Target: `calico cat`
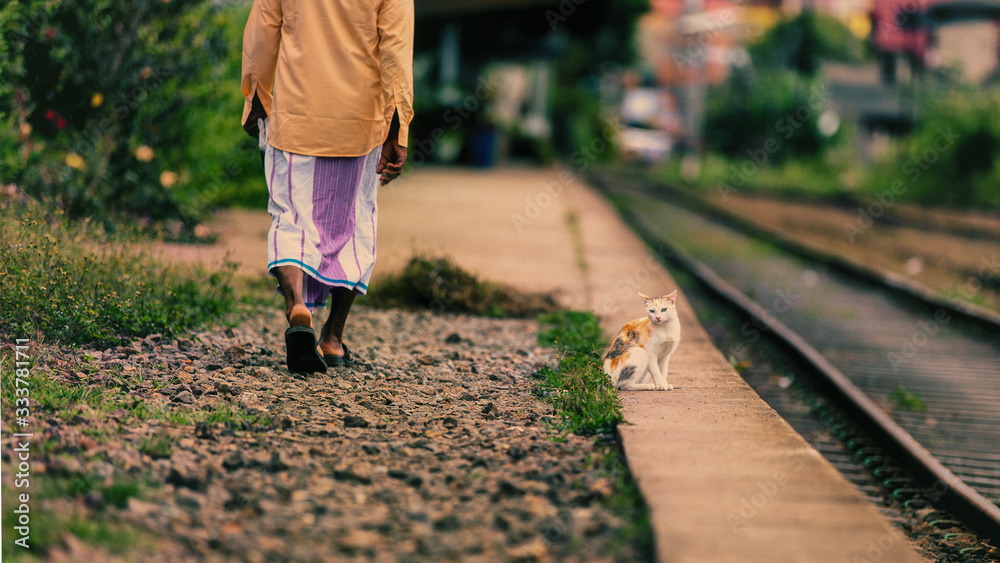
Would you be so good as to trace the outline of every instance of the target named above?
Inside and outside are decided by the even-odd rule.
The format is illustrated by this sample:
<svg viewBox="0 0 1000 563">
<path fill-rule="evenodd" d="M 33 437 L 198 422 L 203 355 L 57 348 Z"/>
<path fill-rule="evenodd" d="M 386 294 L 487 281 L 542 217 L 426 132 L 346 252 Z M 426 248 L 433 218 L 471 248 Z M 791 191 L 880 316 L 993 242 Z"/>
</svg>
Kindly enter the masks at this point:
<svg viewBox="0 0 1000 563">
<path fill-rule="evenodd" d="M 603 371 L 611 377 L 613 385 L 622 390 L 670 390 L 674 387 L 667 382 L 669 358 L 680 342 L 680 326 L 676 310 L 677 290 L 668 295 L 654 298 L 638 293 L 645 303 L 647 318 L 635 319 L 624 326 L 613 341 L 604 358 Z"/>
</svg>

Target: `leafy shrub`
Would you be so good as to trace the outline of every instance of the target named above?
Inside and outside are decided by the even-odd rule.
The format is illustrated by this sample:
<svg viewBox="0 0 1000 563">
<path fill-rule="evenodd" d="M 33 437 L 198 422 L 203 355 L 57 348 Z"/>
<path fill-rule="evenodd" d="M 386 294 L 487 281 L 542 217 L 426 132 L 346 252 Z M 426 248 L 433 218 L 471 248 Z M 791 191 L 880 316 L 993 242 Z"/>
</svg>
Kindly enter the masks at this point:
<svg viewBox="0 0 1000 563">
<path fill-rule="evenodd" d="M 236 122 L 239 105 L 230 109 L 231 128 L 225 129 L 216 121 L 206 120 L 204 110 L 234 103 L 233 97 L 218 96 L 221 86 L 237 92 L 236 81 L 220 86 L 220 74 L 232 76 L 233 24 L 223 25 L 225 17 L 234 18 L 234 9 L 221 10 L 205 0 L 58 0 L 28 0 L 9 4 L 0 11 L 0 33 L 4 38 L 0 62 L 0 182 L 17 184 L 31 196 L 54 203 L 71 218 L 89 217 L 113 226 L 117 217 L 139 217 L 152 222 L 178 217 L 190 226 L 212 198 L 193 199 L 191 191 L 203 188 L 211 167 L 246 168 L 257 155 L 237 150 L 249 141 Z M 237 149 L 234 157 L 220 159 L 216 152 L 193 153 L 218 139 L 201 128 L 210 126 L 233 135 L 229 150 Z"/>
<path fill-rule="evenodd" d="M 9 198 L 0 200 L 0 273 L 4 280 L 4 291 L 0 292 L 0 336 L 24 338 L 40 336 L 64 344 L 113 345 L 131 337 L 158 333 L 170 335 L 218 320 L 236 306 L 231 281 L 236 265 L 227 262 L 218 271 L 164 264 L 153 259 L 149 252 L 131 248 L 123 235 L 108 235 L 88 220 L 73 224 L 66 222 L 63 214 L 48 215 L 36 204 L 19 202 Z"/>
<path fill-rule="evenodd" d="M 822 132 L 819 121 L 826 112 L 819 84 L 786 70 L 764 70 L 756 76 L 740 73 L 733 74 L 728 81 L 710 91 L 707 99 L 705 129 L 705 142 L 710 149 L 727 156 L 750 161 L 756 166 L 778 164 L 792 157 L 806 157 L 816 155 L 839 140 L 834 131 Z"/>
</svg>

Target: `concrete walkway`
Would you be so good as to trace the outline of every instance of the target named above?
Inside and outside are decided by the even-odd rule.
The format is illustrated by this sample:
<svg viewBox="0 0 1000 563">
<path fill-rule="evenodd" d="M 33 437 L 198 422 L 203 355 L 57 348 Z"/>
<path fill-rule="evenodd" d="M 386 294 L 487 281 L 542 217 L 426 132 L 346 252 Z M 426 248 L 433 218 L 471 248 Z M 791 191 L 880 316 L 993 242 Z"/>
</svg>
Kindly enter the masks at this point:
<svg viewBox="0 0 1000 563">
<path fill-rule="evenodd" d="M 619 427 L 628 463 L 651 510 L 659 562 L 705 561 L 814 562 L 923 561 L 870 503 L 747 386 L 710 341 L 682 294 L 679 302 L 683 339 L 671 363 L 672 392 L 621 393 L 627 424 Z M 379 273 L 399 270 L 414 252 L 448 255 L 463 267 L 484 277 L 528 290 L 556 292 L 563 305 L 597 312 L 609 336 L 628 320 L 642 316 L 642 304 L 635 291 L 658 295 L 673 291 L 678 286 L 604 200 L 569 173 L 551 169 L 507 168 L 488 171 L 424 167 L 383 188 L 379 198 Z M 262 248 L 234 248 L 234 258 L 262 270 Z M 222 218 L 234 229 L 260 229 L 259 220 L 237 213 Z M 203 259 L 221 254 L 208 250 Z"/>
</svg>

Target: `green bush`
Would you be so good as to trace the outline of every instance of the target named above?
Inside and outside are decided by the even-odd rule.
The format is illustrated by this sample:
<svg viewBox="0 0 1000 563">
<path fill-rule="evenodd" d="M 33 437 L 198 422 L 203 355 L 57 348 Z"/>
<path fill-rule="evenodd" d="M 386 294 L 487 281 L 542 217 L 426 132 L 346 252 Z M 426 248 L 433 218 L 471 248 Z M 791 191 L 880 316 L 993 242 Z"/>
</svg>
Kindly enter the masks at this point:
<svg viewBox="0 0 1000 563">
<path fill-rule="evenodd" d="M 780 163 L 790 158 L 811 157 L 834 145 L 840 139 L 836 131 L 821 131 L 820 120 L 827 110 L 824 105 L 821 86 L 817 83 L 788 70 L 764 70 L 754 77 L 744 73 L 735 73 L 723 84 L 710 90 L 707 98 L 704 136 L 707 147 L 728 157 L 746 160 L 758 167 Z"/>
<path fill-rule="evenodd" d="M 110 346 L 134 337 L 157 333 L 173 335 L 189 328 L 216 322 L 236 307 L 231 281 L 236 265 L 227 262 L 217 271 L 165 264 L 153 259 L 148 251 L 133 249 L 123 235 L 108 235 L 88 220 L 68 224 L 61 213 L 48 215 L 37 205 L 8 198 L 0 200 L 0 274 L 4 280 L 4 289 L 0 294 L 0 335 L 10 338 L 41 338 L 64 344 Z"/>
<path fill-rule="evenodd" d="M 181 174 L 174 189 L 184 216 L 198 217 L 210 209 L 235 205 L 265 209 L 268 198 L 257 142 L 243 131 L 239 122 L 244 100 L 240 90 L 242 33 L 249 13 L 250 3 L 235 3 L 217 10 L 201 10 L 208 26 L 216 31 L 210 37 L 217 43 L 207 51 L 215 55 L 211 61 L 202 60 L 198 68 L 198 75 L 184 87 L 184 107 L 182 111 L 184 139 L 175 155 L 175 167 Z"/>
<path fill-rule="evenodd" d="M 189 227 L 205 212 L 204 207 L 224 198 L 227 187 L 212 188 L 207 179 L 217 177 L 220 184 L 237 181 L 251 171 L 256 153 L 246 149 L 251 141 L 239 127 L 237 117 L 241 102 L 233 67 L 239 13 L 245 18 L 245 7 L 221 9 L 203 0 L 28 0 L 8 4 L 0 12 L 0 33 L 4 38 L 0 62 L 0 183 L 14 183 L 33 197 L 52 203 L 72 218 L 90 217 L 112 226 L 118 218 L 130 217 L 153 223 L 168 219 L 180 219 Z M 233 124 L 223 126 L 224 114 Z"/>
<path fill-rule="evenodd" d="M 890 191 L 894 197 L 924 204 L 963 207 L 975 206 L 996 209 L 1000 208 L 1000 139 L 1000 90 L 994 89 L 952 90 L 926 100 L 915 132 L 895 144 L 887 158 L 875 166 L 863 183 L 864 189 L 875 196 Z"/>
<path fill-rule="evenodd" d="M 837 118 L 825 105 L 822 85 L 815 76 L 823 60 L 857 61 L 863 57 L 863 44 L 838 20 L 805 9 L 799 16 L 776 25 L 749 48 L 754 69 L 739 69 L 733 72 L 727 81 L 709 90 L 706 103 L 704 138 L 707 149 L 734 160 L 734 165 L 742 176 L 754 176 L 758 169 L 781 165 L 787 161 L 818 158 L 844 138 Z"/>
</svg>

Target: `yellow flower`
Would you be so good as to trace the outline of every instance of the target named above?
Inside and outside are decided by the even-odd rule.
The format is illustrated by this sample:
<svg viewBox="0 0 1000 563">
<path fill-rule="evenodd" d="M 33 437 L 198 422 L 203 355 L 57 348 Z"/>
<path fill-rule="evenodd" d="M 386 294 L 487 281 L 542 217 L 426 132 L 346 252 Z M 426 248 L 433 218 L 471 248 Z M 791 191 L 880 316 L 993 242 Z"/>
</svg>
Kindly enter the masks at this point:
<svg viewBox="0 0 1000 563">
<path fill-rule="evenodd" d="M 104 95 L 98 92 L 92 95 L 91 102 L 92 107 L 96 108 L 102 105 L 104 100 Z"/>
<path fill-rule="evenodd" d="M 164 171 L 160 174 L 159 180 L 161 184 L 165 189 L 169 189 L 177 182 L 178 178 L 178 173 L 171 171 Z"/>
<path fill-rule="evenodd" d="M 136 159 L 142 162 L 149 162 L 153 160 L 154 156 L 154 152 L 152 148 L 146 145 L 142 145 L 136 149 L 135 155 Z"/>
<path fill-rule="evenodd" d="M 66 155 L 64 163 L 71 168 L 82 171 L 86 170 L 87 166 L 85 161 L 80 155 L 71 152 Z"/>
</svg>

